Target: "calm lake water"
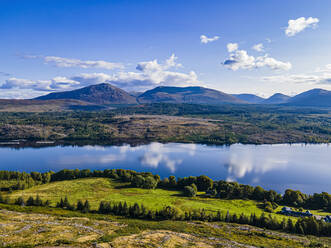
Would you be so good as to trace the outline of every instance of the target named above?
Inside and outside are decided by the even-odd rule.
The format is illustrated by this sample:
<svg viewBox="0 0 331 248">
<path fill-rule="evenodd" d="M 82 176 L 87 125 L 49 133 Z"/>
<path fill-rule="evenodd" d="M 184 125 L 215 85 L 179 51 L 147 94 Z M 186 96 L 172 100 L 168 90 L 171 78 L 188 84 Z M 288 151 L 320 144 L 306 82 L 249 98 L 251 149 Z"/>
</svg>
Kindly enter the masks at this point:
<svg viewBox="0 0 331 248">
<path fill-rule="evenodd" d="M 24 149 L 0 148 L 0 170 L 39 171 L 46 171 L 51 170 L 56 171 L 66 168 L 79 168 L 100 169 L 115 168 L 132 169 L 138 171 L 148 171 L 158 174 L 162 177 L 173 175 L 178 177 L 206 175 L 214 179 L 221 179 L 254 185 L 260 185 L 268 189 L 274 189 L 281 193 L 288 188 L 300 190 L 307 193 L 322 192 L 322 191 L 331 192 L 331 146 L 326 144 L 312 145 L 297 144 L 293 145 L 284 144 L 278 145 L 247 145 L 237 144 L 229 146 L 211 146 L 192 144 L 183 144 L 171 143 L 167 144 L 151 143 L 152 144 L 133 147 L 128 145 L 104 147 L 98 146 L 70 147 L 22 148 Z"/>
</svg>

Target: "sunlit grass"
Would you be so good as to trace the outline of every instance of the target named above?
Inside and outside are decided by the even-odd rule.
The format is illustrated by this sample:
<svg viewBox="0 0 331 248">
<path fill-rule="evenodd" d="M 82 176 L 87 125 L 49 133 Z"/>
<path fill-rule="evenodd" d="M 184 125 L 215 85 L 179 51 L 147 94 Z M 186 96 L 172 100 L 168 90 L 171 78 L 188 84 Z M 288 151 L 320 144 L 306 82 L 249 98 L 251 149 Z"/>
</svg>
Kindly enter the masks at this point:
<svg viewBox="0 0 331 248">
<path fill-rule="evenodd" d="M 196 198 L 183 197 L 181 191 L 158 189 L 152 190 L 129 187 L 129 183 L 124 183 L 104 178 L 88 178 L 84 179 L 80 179 L 67 181 L 55 182 L 43 185 L 36 186 L 22 191 L 16 191 L 9 195 L 12 201 L 22 195 L 25 200 L 30 196 L 34 197 L 38 195 L 44 200 L 50 200 L 53 207 L 58 201 L 66 195 L 71 203 L 75 203 L 79 200 L 84 200 L 88 199 L 91 205 L 92 209 L 97 209 L 100 202 L 104 200 L 117 202 L 121 201 L 125 201 L 130 204 L 136 203 L 143 204 L 149 209 L 159 210 L 166 206 L 171 206 L 176 207 L 184 211 L 191 210 L 199 210 L 203 209 L 214 212 L 219 211 L 224 212 L 228 211 L 232 213 L 249 215 L 253 213 L 259 215 L 263 214 L 263 210 L 257 206 L 257 202 L 250 200 L 226 200 L 211 198 L 204 198 L 201 191 Z M 280 220 L 285 216 L 273 213 L 273 216 Z"/>
</svg>

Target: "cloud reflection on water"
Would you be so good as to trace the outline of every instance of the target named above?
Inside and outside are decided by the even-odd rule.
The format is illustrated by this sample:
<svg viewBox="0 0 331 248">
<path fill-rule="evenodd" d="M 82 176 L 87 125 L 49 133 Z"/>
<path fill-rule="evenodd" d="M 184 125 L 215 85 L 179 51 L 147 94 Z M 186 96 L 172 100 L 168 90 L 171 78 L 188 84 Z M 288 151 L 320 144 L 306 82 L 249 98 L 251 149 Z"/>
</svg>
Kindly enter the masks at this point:
<svg viewBox="0 0 331 248">
<path fill-rule="evenodd" d="M 60 157 L 57 163 L 63 165 L 73 165 L 96 164 L 112 164 L 116 162 L 123 162 L 140 154 L 137 158 L 141 165 L 150 167 L 155 169 L 162 165 L 163 165 L 169 169 L 171 173 L 175 172 L 178 165 L 182 163 L 184 159 L 174 158 L 185 154 L 192 156 L 196 155 L 197 145 L 193 144 L 165 144 L 153 142 L 151 144 L 133 147 L 129 145 L 118 146 L 112 147 L 111 151 L 101 146 L 84 146 L 86 153 L 82 155 L 72 155 Z"/>
<path fill-rule="evenodd" d="M 235 147 L 238 148 L 230 151 L 228 161 L 223 165 L 226 167 L 228 174 L 226 178 L 227 181 L 238 181 L 238 179 L 243 178 L 251 173 L 255 175 L 252 181 L 254 183 L 259 182 L 259 177 L 267 172 L 274 170 L 281 170 L 286 169 L 288 164 L 288 160 L 283 158 L 278 158 L 277 154 L 269 154 L 267 151 L 263 154 L 258 154 L 249 150 L 239 149 L 242 147 Z"/>
</svg>

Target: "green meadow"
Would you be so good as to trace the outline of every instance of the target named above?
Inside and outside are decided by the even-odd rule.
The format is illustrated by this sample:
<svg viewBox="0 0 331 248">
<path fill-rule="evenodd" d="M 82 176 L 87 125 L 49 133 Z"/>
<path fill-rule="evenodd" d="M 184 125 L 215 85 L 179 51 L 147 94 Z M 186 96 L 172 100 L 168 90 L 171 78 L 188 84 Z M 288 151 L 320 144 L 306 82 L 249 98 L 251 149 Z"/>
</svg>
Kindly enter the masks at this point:
<svg viewBox="0 0 331 248">
<path fill-rule="evenodd" d="M 100 201 L 126 202 L 129 204 L 137 203 L 142 204 L 149 209 L 159 210 L 167 206 L 175 207 L 183 211 L 191 210 L 203 210 L 215 212 L 219 211 L 239 214 L 243 213 L 247 215 L 253 214 L 260 215 L 265 211 L 258 207 L 258 202 L 251 200 L 232 200 L 209 198 L 204 198 L 202 191 L 195 197 L 188 197 L 182 196 L 182 191 L 159 189 L 150 189 L 132 188 L 129 183 L 120 182 L 105 178 L 86 178 L 67 181 L 54 182 L 47 184 L 36 186 L 25 190 L 15 191 L 9 194 L 10 199 L 13 200 L 21 196 L 26 200 L 30 196 L 36 197 L 38 194 L 42 200 L 51 200 L 51 206 L 55 206 L 58 201 L 62 198 L 67 197 L 70 203 L 75 203 L 79 200 L 89 200 L 92 209 L 97 209 L 99 205 Z M 278 214 L 272 213 L 277 219 L 282 219 L 285 217 Z M 280 210 L 280 205 L 276 211 Z"/>
</svg>

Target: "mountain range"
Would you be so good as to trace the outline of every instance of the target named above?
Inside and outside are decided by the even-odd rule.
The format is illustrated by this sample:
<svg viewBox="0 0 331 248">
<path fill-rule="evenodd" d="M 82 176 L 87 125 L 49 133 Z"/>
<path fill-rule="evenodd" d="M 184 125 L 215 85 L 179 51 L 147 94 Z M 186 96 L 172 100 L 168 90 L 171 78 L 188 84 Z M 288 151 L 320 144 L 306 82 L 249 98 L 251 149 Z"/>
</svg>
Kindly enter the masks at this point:
<svg viewBox="0 0 331 248">
<path fill-rule="evenodd" d="M 268 98 L 264 98 L 251 94 L 229 94 L 212 89 L 197 86 L 185 87 L 180 87 L 160 86 L 142 93 L 129 93 L 108 83 L 101 83 L 103 84 L 91 85 L 80 89 L 69 91 L 52 93 L 35 98 L 34 100 L 53 100 L 66 99 L 77 100 L 90 103 L 107 105 L 108 104 L 128 104 L 151 103 L 184 103 L 207 104 L 279 104 L 299 106 L 331 107 L 331 91 L 320 89 L 315 89 L 307 91 L 292 97 L 279 93 L 277 93 Z"/>
</svg>

